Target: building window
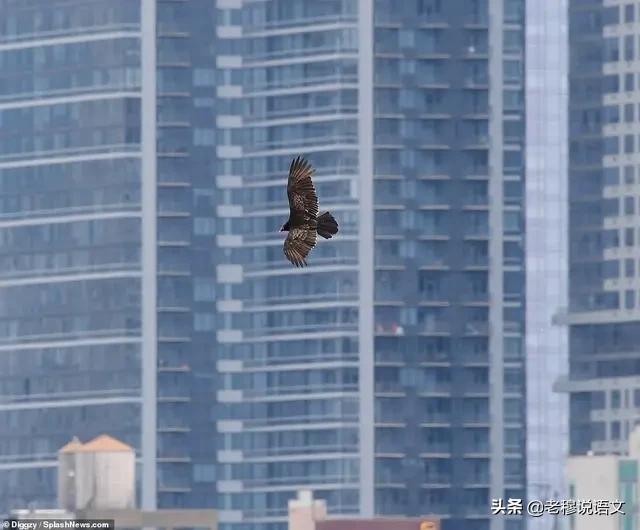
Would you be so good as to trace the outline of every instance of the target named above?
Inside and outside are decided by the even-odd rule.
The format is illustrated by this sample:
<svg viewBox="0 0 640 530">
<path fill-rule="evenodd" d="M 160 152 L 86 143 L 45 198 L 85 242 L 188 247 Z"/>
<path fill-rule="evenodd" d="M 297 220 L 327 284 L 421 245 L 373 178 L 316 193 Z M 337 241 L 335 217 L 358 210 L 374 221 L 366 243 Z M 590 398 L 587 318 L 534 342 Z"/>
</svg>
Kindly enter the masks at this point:
<svg viewBox="0 0 640 530">
<path fill-rule="evenodd" d="M 213 69 L 204 69 L 196 68 L 193 73 L 193 82 L 195 86 L 216 86 L 216 71 Z"/>
<path fill-rule="evenodd" d="M 635 201 L 634 197 L 625 197 L 624 200 L 624 215 L 634 215 L 635 211 Z"/>
<path fill-rule="evenodd" d="M 620 120 L 620 111 L 618 105 L 614 105 L 610 106 L 604 106 L 604 113 L 605 123 L 618 123 Z"/>
<path fill-rule="evenodd" d="M 620 430 L 621 432 L 620 426 L 620 422 L 618 421 L 613 421 L 615 422 L 611 422 L 611 440 L 619 440 L 620 438 Z"/>
<path fill-rule="evenodd" d="M 620 391 L 618 390 L 613 390 L 611 393 L 611 401 L 610 408 L 615 409 L 619 409 L 620 407 Z"/>
<path fill-rule="evenodd" d="M 215 280 L 206 278 L 195 278 L 193 287 L 194 293 L 194 301 L 216 301 L 216 284 Z"/>
<path fill-rule="evenodd" d="M 216 220 L 213 218 L 204 218 L 198 217 L 194 219 L 194 233 L 197 235 L 214 235 L 216 232 Z"/>
<path fill-rule="evenodd" d="M 635 105 L 633 104 L 625 104 L 624 109 L 624 116 L 625 122 L 629 123 L 634 121 L 634 115 Z"/>
<path fill-rule="evenodd" d="M 625 245 L 628 246 L 633 246 L 634 244 L 634 231 L 632 228 L 629 228 L 625 229 Z"/>
<path fill-rule="evenodd" d="M 635 291 L 631 290 L 627 290 L 625 293 L 625 305 L 626 309 L 633 309 L 635 306 Z"/>
<path fill-rule="evenodd" d="M 625 6 L 624 11 L 625 14 L 624 19 L 625 23 L 629 23 L 634 22 L 635 16 L 635 6 L 632 4 L 630 4 Z"/>
<path fill-rule="evenodd" d="M 624 59 L 627 61 L 632 61 L 634 58 L 634 53 L 635 45 L 634 47 L 635 35 L 628 35 L 624 37 Z"/>
<path fill-rule="evenodd" d="M 615 167 L 604 168 L 604 177 L 605 185 L 610 186 L 615 186 L 619 185 L 619 168 Z"/>
<path fill-rule="evenodd" d="M 611 137 L 604 137 L 604 155 L 615 155 L 619 153 L 619 141 L 618 137 L 613 136 Z"/>
<path fill-rule="evenodd" d="M 605 44 L 604 48 L 605 52 L 605 61 L 614 62 L 619 61 L 619 46 L 618 37 L 605 38 Z"/>
<path fill-rule="evenodd" d="M 194 331 L 211 331 L 215 329 L 215 314 L 211 313 L 194 313 Z"/>
<path fill-rule="evenodd" d="M 624 140 L 624 152 L 627 154 L 631 154 L 634 152 L 635 138 L 633 135 L 625 135 Z"/>
<path fill-rule="evenodd" d="M 625 91 L 633 91 L 634 89 L 634 74 L 628 73 L 630 74 L 625 74 L 625 82 L 624 87 L 625 85 Z"/>
<path fill-rule="evenodd" d="M 413 48 L 415 45 L 415 31 L 407 29 L 408 30 L 399 30 L 399 43 L 401 48 Z"/>
<path fill-rule="evenodd" d="M 211 129 L 196 128 L 193 132 L 193 137 L 194 145 L 199 146 L 211 146 L 215 145 L 215 130 Z"/>
<path fill-rule="evenodd" d="M 625 184 L 633 184 L 635 179 L 635 167 L 633 166 L 625 166 L 624 169 L 624 176 Z"/>
<path fill-rule="evenodd" d="M 195 464 L 193 467 L 193 478 L 194 482 L 216 482 L 216 466 L 211 464 Z"/>
<path fill-rule="evenodd" d="M 635 261 L 632 259 L 626 259 L 625 262 L 625 276 L 627 277 L 631 277 L 635 276 Z"/>
</svg>

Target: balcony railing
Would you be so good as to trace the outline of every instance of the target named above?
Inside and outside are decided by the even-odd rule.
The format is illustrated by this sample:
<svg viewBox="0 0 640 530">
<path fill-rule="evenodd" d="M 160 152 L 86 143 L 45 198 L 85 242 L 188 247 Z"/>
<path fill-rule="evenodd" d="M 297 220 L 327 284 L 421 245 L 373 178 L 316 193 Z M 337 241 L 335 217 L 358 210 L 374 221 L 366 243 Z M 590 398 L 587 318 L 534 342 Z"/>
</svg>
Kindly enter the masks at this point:
<svg viewBox="0 0 640 530">
<path fill-rule="evenodd" d="M 358 390 L 358 385 L 351 383 L 335 383 L 335 384 L 284 386 L 273 386 L 263 390 L 243 390 L 243 397 L 250 399 L 257 399 L 277 396 L 330 393 L 355 392 Z"/>
<path fill-rule="evenodd" d="M 277 60 L 296 59 L 304 57 L 310 57 L 322 55 L 331 55 L 351 53 L 356 53 L 357 49 L 353 46 L 335 45 L 328 46 L 296 48 L 281 50 L 269 51 L 261 53 L 253 53 L 243 56 L 243 62 L 249 64 L 259 62 Z"/>
</svg>

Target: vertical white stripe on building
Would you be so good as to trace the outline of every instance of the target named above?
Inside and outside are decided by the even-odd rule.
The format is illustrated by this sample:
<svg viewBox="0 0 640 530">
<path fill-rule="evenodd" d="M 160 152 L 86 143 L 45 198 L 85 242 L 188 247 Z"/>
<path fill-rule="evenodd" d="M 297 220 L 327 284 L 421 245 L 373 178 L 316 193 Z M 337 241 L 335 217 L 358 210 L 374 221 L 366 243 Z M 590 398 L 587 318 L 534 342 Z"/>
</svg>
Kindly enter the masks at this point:
<svg viewBox="0 0 640 530">
<path fill-rule="evenodd" d="M 489 163 L 489 261 L 490 265 L 489 282 L 490 305 L 489 312 L 489 344 L 490 366 L 489 374 L 490 390 L 489 405 L 491 425 L 490 432 L 491 459 L 490 464 L 490 498 L 504 498 L 504 376 L 503 311 L 503 182 L 503 38 L 504 17 L 503 0 L 489 0 L 489 78 L 490 82 L 489 95 L 489 134 L 490 140 Z M 491 530 L 504 530 L 504 517 L 493 517 L 491 521 Z"/>
<path fill-rule="evenodd" d="M 568 103 L 567 81 L 568 71 L 568 0 L 527 0 L 526 23 L 526 95 L 527 109 L 526 142 L 527 146 L 526 197 L 526 231 L 527 281 L 526 294 L 527 452 L 527 491 L 529 499 L 543 500 L 565 498 L 564 459 L 568 451 L 568 394 L 553 391 L 553 384 L 568 372 L 568 327 L 552 324 L 553 316 L 568 305 L 568 171 L 567 163 L 568 125 L 567 107 Z M 554 516 L 547 514 L 542 517 L 529 519 L 528 530 L 546 530 L 553 527 Z"/>
<path fill-rule="evenodd" d="M 141 118 L 142 148 L 142 309 L 142 488 L 142 510 L 152 510 L 156 508 L 157 496 L 156 463 L 157 385 L 157 321 L 156 300 L 157 282 L 156 213 L 156 84 L 156 0 L 141 0 L 142 54 L 142 101 Z"/>
<path fill-rule="evenodd" d="M 359 294 L 360 298 L 359 317 L 359 387 L 360 403 L 359 415 L 360 429 L 360 512 L 362 517 L 373 517 L 375 508 L 374 461 L 374 331 L 374 230 L 373 207 L 373 74 L 373 33 L 374 29 L 373 0 L 359 0 L 359 127 Z"/>
</svg>

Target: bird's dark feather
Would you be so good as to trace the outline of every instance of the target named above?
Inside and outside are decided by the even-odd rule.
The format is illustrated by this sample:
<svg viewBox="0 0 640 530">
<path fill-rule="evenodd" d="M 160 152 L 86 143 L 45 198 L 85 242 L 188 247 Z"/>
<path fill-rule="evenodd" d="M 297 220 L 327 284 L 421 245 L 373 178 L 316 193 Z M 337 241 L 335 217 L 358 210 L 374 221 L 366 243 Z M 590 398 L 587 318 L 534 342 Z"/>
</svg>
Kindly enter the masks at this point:
<svg viewBox="0 0 640 530">
<path fill-rule="evenodd" d="M 318 198 L 312 181 L 312 177 L 314 170 L 308 162 L 300 157 L 298 157 L 292 161 L 290 166 L 287 189 L 290 209 L 290 216 L 289 220 L 292 227 L 300 226 L 306 224 L 314 228 L 317 226 L 316 221 L 318 213 Z"/>
<path fill-rule="evenodd" d="M 316 244 L 317 237 L 316 234 L 316 228 L 309 225 L 303 225 L 289 230 L 288 235 L 284 243 L 284 253 L 288 260 L 299 268 L 307 265 L 306 258 L 310 251 Z"/>
</svg>

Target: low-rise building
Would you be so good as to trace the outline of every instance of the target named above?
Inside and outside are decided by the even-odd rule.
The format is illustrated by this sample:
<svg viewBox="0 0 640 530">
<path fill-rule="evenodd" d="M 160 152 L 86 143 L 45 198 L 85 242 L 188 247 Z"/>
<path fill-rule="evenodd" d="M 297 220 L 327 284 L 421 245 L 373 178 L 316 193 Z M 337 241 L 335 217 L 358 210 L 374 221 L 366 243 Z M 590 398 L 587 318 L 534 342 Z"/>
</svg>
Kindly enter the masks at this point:
<svg viewBox="0 0 640 530">
<path fill-rule="evenodd" d="M 635 427 L 629 438 L 627 455 L 597 455 L 591 454 L 570 457 L 567 462 L 567 479 L 569 486 L 569 497 L 576 502 L 576 512 L 568 516 L 572 518 L 570 525 L 571 530 L 640 530 L 640 515 L 638 511 L 639 500 L 640 436 L 640 427 Z"/>
<path fill-rule="evenodd" d="M 288 530 L 441 530 L 439 518 L 430 517 L 410 518 L 389 518 L 383 517 L 370 519 L 356 518 L 331 518 L 328 514 L 325 500 L 313 499 L 313 493 L 308 490 L 303 490 L 298 493 L 299 498 L 289 501 L 289 523 Z"/>
</svg>

